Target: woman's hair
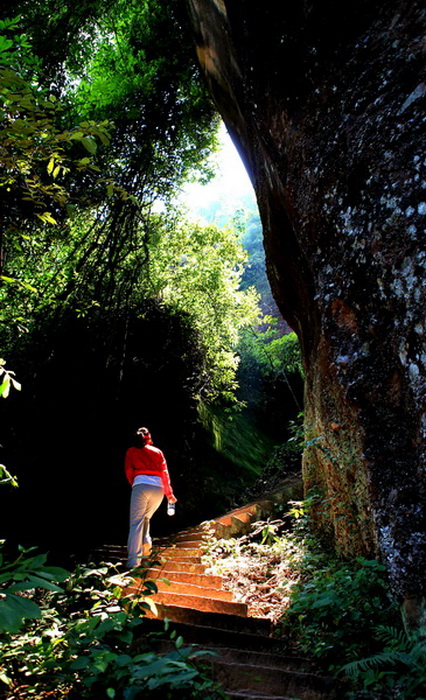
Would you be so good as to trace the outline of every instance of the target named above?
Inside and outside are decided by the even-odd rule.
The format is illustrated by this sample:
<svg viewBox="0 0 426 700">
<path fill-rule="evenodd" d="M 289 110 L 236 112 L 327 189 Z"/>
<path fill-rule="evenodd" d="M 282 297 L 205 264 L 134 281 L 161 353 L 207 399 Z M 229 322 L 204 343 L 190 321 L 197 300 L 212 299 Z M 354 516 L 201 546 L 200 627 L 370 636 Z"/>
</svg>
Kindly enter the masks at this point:
<svg viewBox="0 0 426 700">
<path fill-rule="evenodd" d="M 151 437 L 149 429 L 145 427 L 141 427 L 137 429 L 135 436 L 135 446 L 142 447 L 151 442 Z"/>
</svg>

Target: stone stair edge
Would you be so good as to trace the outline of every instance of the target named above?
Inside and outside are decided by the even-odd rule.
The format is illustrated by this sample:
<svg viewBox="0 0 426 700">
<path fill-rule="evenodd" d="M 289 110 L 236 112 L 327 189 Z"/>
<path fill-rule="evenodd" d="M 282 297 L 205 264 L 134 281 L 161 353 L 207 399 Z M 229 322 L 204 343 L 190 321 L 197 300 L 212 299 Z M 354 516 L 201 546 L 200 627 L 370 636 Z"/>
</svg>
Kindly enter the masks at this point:
<svg viewBox="0 0 426 700">
<path fill-rule="evenodd" d="M 201 596 L 163 591 L 159 591 L 150 597 L 157 608 L 163 607 L 164 608 L 179 608 L 182 610 L 194 610 L 214 614 L 219 614 L 237 616 L 246 619 L 248 610 L 247 604 L 243 603 L 225 600 L 211 596 L 206 598 Z M 134 590 L 136 592 L 138 589 L 131 587 L 124 589 L 125 596 Z"/>
<path fill-rule="evenodd" d="M 231 699 L 235 698 L 237 700 L 295 700 L 294 696 L 272 695 L 260 695 L 256 693 L 249 693 L 248 691 L 244 692 L 227 692 L 227 697 Z"/>
<path fill-rule="evenodd" d="M 293 695 L 283 695 L 259 694 L 258 692 L 247 689 L 248 690 L 232 691 L 227 691 L 226 696 L 231 700 L 235 698 L 235 700 L 300 700 L 300 698 L 297 698 Z"/>
<path fill-rule="evenodd" d="M 278 488 L 264 494 L 261 498 L 255 499 L 244 506 L 237 507 L 222 515 L 203 522 L 199 527 L 214 528 L 214 523 L 221 534 L 226 534 L 227 527 L 232 530 L 232 526 L 221 525 L 220 518 L 238 518 L 239 513 L 246 512 L 250 508 L 256 508 L 260 510 L 251 522 L 255 522 L 258 516 L 266 516 L 270 514 L 275 504 L 286 502 L 290 500 L 299 500 L 303 498 L 303 484 L 301 475 L 298 474 L 289 476 L 282 482 Z"/>
<path fill-rule="evenodd" d="M 147 576 L 143 579 L 134 579 L 139 581 L 148 580 L 158 581 L 156 579 L 164 579 L 167 581 L 179 583 L 186 583 L 190 585 L 193 579 L 194 581 L 194 585 L 202 587 L 206 589 L 223 590 L 223 578 L 217 575 L 202 573 L 198 573 L 183 571 L 170 571 L 171 576 L 169 577 L 166 571 L 160 568 L 152 568 L 147 570 Z"/>
<path fill-rule="evenodd" d="M 194 647 L 199 654 L 199 658 L 203 658 L 202 653 L 205 652 L 208 656 L 214 660 L 239 664 L 242 665 L 250 665 L 251 668 L 261 667 L 262 668 L 283 670 L 292 673 L 296 672 L 307 676 L 312 675 L 316 675 L 316 670 L 310 660 L 302 657 L 283 655 L 277 653 L 250 649 L 242 647 L 227 647 L 204 644 L 193 643 L 188 646 Z M 159 647 L 163 650 L 167 651 L 174 647 L 174 642 L 171 640 L 160 640 Z M 238 661 L 239 657 L 245 658 L 245 661 Z M 212 651 L 215 656 L 211 657 Z"/>
<path fill-rule="evenodd" d="M 260 646 L 263 638 L 269 639 L 269 635 L 272 627 L 271 622 L 268 618 L 261 618 L 245 617 L 232 614 L 202 611 L 179 606 L 167 605 L 158 605 L 158 619 L 163 619 L 167 618 L 171 621 L 206 627 L 217 627 L 222 630 L 229 630 L 239 632 L 249 632 L 258 636 Z M 149 610 L 146 617 L 150 617 Z M 210 624 L 214 621 L 214 625 Z"/>
<path fill-rule="evenodd" d="M 210 657 L 213 664 L 220 665 L 224 667 L 238 667 L 249 672 L 253 672 L 254 675 L 261 671 L 269 673 L 277 672 L 284 677 L 299 681 L 309 682 L 311 687 L 317 683 L 321 690 L 335 685 L 335 678 L 311 672 L 298 671 L 293 669 L 289 669 L 282 666 L 266 666 L 262 664 L 234 662 L 230 660 L 223 660 L 218 657 Z"/>
<path fill-rule="evenodd" d="M 259 650 L 252 650 L 242 647 L 220 647 L 213 645 L 199 645 L 200 651 L 211 651 L 216 652 L 219 656 L 223 658 L 243 655 L 247 658 L 255 657 L 263 662 L 259 665 L 269 668 L 278 668 L 286 670 L 294 669 L 295 665 L 299 667 L 298 672 L 310 674 L 315 672 L 312 662 L 308 659 L 303 657 L 279 654 L 275 652 L 267 652 Z M 272 665 L 267 664 L 269 660 Z M 302 669 L 303 666 L 305 666 L 305 670 Z"/>
<path fill-rule="evenodd" d="M 184 639 L 184 643 L 221 649 L 232 642 L 239 649 L 247 649 L 255 651 L 267 648 L 267 654 L 272 648 L 278 654 L 281 647 L 281 641 L 268 635 L 260 635 L 254 632 L 242 631 L 235 629 L 220 627 L 211 624 L 193 623 L 188 623 L 181 621 L 175 621 L 168 619 L 169 630 L 174 631 Z M 144 625 L 149 628 L 156 627 L 163 627 L 164 623 L 164 619 L 144 618 Z M 206 644 L 201 643 L 204 636 L 209 640 Z M 185 637 L 190 640 L 192 639 L 198 641 L 185 641 Z"/>
<path fill-rule="evenodd" d="M 195 584 L 189 584 L 186 582 L 173 581 L 167 582 L 161 579 L 155 582 L 158 590 L 165 592 L 174 592 L 179 593 L 180 591 L 194 595 L 212 598 L 231 602 L 233 597 L 232 591 L 221 588 L 208 587 Z"/>
</svg>

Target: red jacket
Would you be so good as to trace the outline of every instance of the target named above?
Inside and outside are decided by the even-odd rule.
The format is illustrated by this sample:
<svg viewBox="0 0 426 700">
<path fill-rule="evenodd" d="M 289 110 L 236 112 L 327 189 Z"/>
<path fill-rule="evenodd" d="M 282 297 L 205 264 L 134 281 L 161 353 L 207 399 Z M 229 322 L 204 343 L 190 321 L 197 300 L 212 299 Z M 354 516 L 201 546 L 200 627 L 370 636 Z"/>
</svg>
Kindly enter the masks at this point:
<svg viewBox="0 0 426 700">
<path fill-rule="evenodd" d="M 163 454 L 160 449 L 148 444 L 141 448 L 131 447 L 127 450 L 125 460 L 125 473 L 128 481 L 132 486 L 135 476 L 143 474 L 161 476 L 164 492 L 167 498 L 173 495 L 168 471 L 166 461 Z"/>
</svg>

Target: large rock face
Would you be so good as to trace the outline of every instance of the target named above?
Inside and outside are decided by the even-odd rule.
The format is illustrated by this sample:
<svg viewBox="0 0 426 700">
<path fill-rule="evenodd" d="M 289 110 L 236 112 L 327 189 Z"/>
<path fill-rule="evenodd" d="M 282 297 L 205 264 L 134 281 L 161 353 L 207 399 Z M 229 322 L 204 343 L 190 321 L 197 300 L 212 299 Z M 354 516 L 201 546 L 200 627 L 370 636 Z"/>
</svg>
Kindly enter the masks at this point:
<svg viewBox="0 0 426 700">
<path fill-rule="evenodd" d="M 421 120 L 426 91 L 421 73 L 424 63 L 424 10 L 419 0 L 379 2 L 375 0 L 262 3 L 246 0 L 187 0 L 199 60 L 214 98 L 252 176 L 263 221 L 268 272 L 274 295 L 284 316 L 300 337 L 306 370 L 306 425 L 309 441 L 304 460 L 305 491 L 322 497 L 315 511 L 318 525 L 345 555 L 380 556 L 388 566 L 394 588 L 404 601 L 408 616 L 417 622 L 424 605 L 426 550 L 424 498 L 426 414 L 425 233 L 426 198 Z"/>
</svg>

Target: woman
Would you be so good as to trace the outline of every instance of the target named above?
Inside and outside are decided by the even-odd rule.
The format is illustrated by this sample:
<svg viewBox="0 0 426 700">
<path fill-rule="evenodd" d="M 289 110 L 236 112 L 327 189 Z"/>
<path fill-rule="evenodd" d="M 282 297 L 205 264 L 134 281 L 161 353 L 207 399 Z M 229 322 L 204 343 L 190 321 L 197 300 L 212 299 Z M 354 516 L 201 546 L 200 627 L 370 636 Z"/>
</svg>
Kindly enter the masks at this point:
<svg viewBox="0 0 426 700">
<path fill-rule="evenodd" d="M 128 551 L 128 567 L 133 568 L 140 565 L 142 557 L 149 556 L 151 549 L 151 539 L 149 531 L 150 519 L 160 505 L 165 494 L 169 503 L 175 503 L 177 500 L 173 494 L 166 462 L 163 453 L 153 445 L 150 433 L 147 428 L 143 427 L 137 430 L 136 434 L 139 446 L 129 448 L 126 453 L 125 462 L 125 471 L 126 477 L 132 487 L 130 510 L 130 527 L 127 547 Z"/>
</svg>

